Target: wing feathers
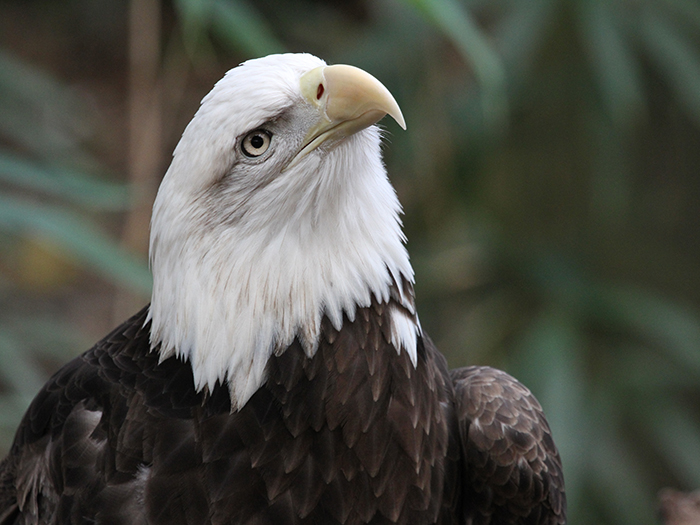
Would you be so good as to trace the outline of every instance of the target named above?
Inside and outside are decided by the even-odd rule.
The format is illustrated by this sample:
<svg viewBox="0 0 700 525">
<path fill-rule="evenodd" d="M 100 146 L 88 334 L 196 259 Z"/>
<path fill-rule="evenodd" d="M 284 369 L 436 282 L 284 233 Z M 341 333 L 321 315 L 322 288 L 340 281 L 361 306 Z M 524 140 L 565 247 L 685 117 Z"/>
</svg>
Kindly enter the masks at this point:
<svg viewBox="0 0 700 525">
<path fill-rule="evenodd" d="M 465 518 L 477 523 L 557 525 L 565 523 L 565 498 L 561 462 L 541 406 L 528 389 L 504 372 L 487 367 L 474 366 L 451 371 L 455 392 L 455 405 L 467 486 L 467 499 L 474 500 L 475 508 L 465 507 Z"/>
</svg>

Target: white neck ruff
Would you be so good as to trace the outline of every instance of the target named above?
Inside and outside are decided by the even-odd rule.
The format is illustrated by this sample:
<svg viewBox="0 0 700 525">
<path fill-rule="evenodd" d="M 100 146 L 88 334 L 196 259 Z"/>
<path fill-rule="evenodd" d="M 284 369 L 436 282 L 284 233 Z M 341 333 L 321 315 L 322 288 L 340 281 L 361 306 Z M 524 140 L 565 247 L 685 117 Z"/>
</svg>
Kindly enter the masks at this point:
<svg viewBox="0 0 700 525">
<path fill-rule="evenodd" d="M 155 281 L 150 312 L 152 348 L 159 347 L 162 360 L 174 355 L 191 362 L 197 390 L 228 382 L 233 410 L 240 408 L 265 381 L 264 370 L 270 355 L 284 351 L 297 337 L 310 357 L 317 351 L 322 317 L 326 315 L 337 329 L 341 328 L 344 314 L 353 321 L 357 307 L 369 307 L 372 294 L 381 302 L 388 301 L 391 282 L 413 281 L 413 272 L 407 255 L 399 217 L 400 205 L 381 161 L 379 133 L 375 126 L 350 137 L 329 155 L 312 155 L 300 166 L 269 184 L 244 216 L 228 223 L 224 212 L 213 218 L 205 200 L 188 196 L 176 172 L 182 168 L 176 156 L 160 188 L 153 213 L 151 239 L 151 263 Z M 393 343 L 397 351 L 408 351 L 415 365 L 419 324 L 397 310 L 393 324 Z M 413 298 L 406 298 L 403 304 L 413 313 Z"/>
</svg>

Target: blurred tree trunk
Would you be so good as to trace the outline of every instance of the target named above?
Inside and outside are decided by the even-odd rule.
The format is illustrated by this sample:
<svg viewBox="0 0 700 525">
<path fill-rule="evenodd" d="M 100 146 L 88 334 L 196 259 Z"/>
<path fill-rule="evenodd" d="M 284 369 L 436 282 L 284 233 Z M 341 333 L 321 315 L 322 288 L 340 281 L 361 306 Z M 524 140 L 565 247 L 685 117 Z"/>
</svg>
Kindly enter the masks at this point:
<svg viewBox="0 0 700 525">
<path fill-rule="evenodd" d="M 123 246 L 136 254 L 145 256 L 148 252 L 149 222 L 153 202 L 157 188 L 162 161 L 162 91 L 159 78 L 161 51 L 161 9 L 160 0 L 131 0 L 129 15 L 129 160 L 129 178 L 132 196 L 132 206 L 125 219 L 122 240 Z M 115 322 L 119 322 L 142 306 L 142 298 L 127 292 L 122 292 L 116 296 L 114 311 Z"/>
</svg>

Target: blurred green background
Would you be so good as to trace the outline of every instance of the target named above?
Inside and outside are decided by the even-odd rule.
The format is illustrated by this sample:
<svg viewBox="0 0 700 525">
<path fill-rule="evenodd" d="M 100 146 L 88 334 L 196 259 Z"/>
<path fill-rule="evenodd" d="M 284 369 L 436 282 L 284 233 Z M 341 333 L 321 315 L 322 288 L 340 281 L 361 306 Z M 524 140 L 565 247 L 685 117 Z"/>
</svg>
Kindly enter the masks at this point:
<svg viewBox="0 0 700 525">
<path fill-rule="evenodd" d="M 405 209 L 405 226 L 417 278 L 417 296 L 422 323 L 455 368 L 472 362 L 502 367 L 530 386 L 545 407 L 563 458 L 572 524 L 658 524 L 656 496 L 659 488 L 700 489 L 700 67 L 700 3 L 696 0 L 321 0 L 256 2 L 239 0 L 4 0 L 0 5 L 0 450 L 6 451 L 24 409 L 48 376 L 69 358 L 81 352 L 148 300 L 150 279 L 145 260 L 150 205 L 173 148 L 201 98 L 224 72 L 246 58 L 282 51 L 309 51 L 333 63 L 350 63 L 373 73 L 394 93 L 407 119 L 407 133 L 387 120 L 386 163 Z"/>
</svg>

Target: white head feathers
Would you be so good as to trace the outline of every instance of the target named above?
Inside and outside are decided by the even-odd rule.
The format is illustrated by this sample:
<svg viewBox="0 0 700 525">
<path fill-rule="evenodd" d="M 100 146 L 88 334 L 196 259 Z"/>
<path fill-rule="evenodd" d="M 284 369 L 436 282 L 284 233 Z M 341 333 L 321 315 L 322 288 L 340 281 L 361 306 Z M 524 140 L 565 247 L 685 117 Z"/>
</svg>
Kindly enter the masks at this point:
<svg viewBox="0 0 700 525">
<path fill-rule="evenodd" d="M 287 168 L 307 141 L 307 133 L 318 119 L 318 111 L 300 92 L 300 77 L 325 63 L 308 54 L 286 54 L 251 60 L 232 70 L 209 93 L 183 134 L 156 198 L 152 219 L 150 251 L 154 282 L 151 310 L 153 348 L 159 345 L 162 359 L 175 355 L 191 360 L 197 389 L 228 381 L 234 410 L 241 407 L 264 382 L 264 368 L 272 353 L 283 351 L 297 336 L 310 356 L 316 351 L 323 314 L 339 329 L 345 312 L 353 320 L 357 306 L 369 306 L 372 294 L 386 301 L 392 279 L 413 278 L 399 219 L 400 206 L 382 163 L 379 131 L 374 125 L 336 142 L 320 146 Z M 417 326 L 398 321 L 394 346 L 409 352 L 415 361 Z M 247 155 L 242 148 L 243 139 L 256 129 L 271 139 L 266 150 L 258 156 Z M 264 144 L 260 138 L 254 138 L 252 144 Z"/>
</svg>

